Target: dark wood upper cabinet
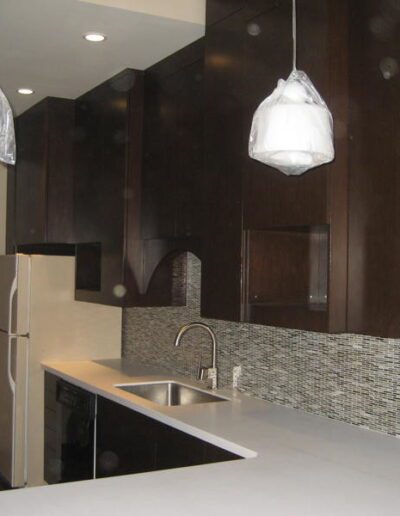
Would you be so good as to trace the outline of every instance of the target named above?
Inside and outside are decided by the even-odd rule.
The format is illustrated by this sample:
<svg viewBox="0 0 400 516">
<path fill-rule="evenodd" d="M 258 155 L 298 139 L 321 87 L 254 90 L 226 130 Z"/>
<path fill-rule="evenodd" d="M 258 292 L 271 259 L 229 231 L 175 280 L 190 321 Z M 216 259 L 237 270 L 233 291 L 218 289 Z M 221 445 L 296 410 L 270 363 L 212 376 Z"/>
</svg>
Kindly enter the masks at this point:
<svg viewBox="0 0 400 516">
<path fill-rule="evenodd" d="M 400 338 L 400 267 L 399 263 L 400 251 L 400 159 L 399 148 L 400 76 L 398 68 L 400 61 L 400 16 L 398 3 L 385 2 L 380 0 L 353 0 L 349 5 L 349 43 L 351 51 L 348 57 L 349 96 L 348 100 L 349 114 L 349 235 L 348 332 Z M 380 20 L 387 20 L 384 24 L 380 24 Z"/>
<path fill-rule="evenodd" d="M 145 71 L 144 155 L 143 166 L 143 238 L 147 240 L 155 240 L 159 239 L 170 242 L 168 249 L 172 250 L 174 246 L 179 250 L 198 250 L 203 228 L 203 217 L 204 143 L 203 125 L 204 107 L 203 103 L 204 38 L 186 47 Z"/>
<path fill-rule="evenodd" d="M 143 142 L 144 82 L 144 71 L 126 70 L 80 97 L 76 102 L 74 205 L 77 246 L 76 297 L 79 300 L 121 306 L 161 306 L 178 305 L 185 302 L 185 264 L 183 256 L 168 256 L 160 263 L 166 254 L 164 243 L 158 239 L 146 240 L 145 236 L 148 219 L 151 215 L 144 209 L 146 189 L 143 185 L 144 178 L 142 154 Z M 174 223 L 173 215 L 165 212 L 161 215 L 167 226 Z M 157 194 L 163 185 L 157 184 L 150 192 L 158 202 Z M 158 123 L 153 123 L 154 135 L 157 135 Z M 169 190 L 162 193 L 168 198 Z M 161 203 L 156 202 L 155 206 L 159 209 Z M 154 138 L 151 132 L 147 138 Z"/>
<path fill-rule="evenodd" d="M 202 276 L 202 315 L 210 317 L 333 333 L 347 331 L 389 337 L 400 336 L 399 291 L 400 269 L 397 264 L 400 247 L 399 219 L 400 213 L 396 199 L 400 193 L 397 178 L 399 173 L 396 116 L 400 101 L 399 75 L 389 59 L 399 60 L 399 24 L 395 23 L 382 34 L 371 30 L 371 21 L 387 16 L 395 17 L 388 3 L 380 0 L 330 1 L 298 0 L 298 67 L 307 72 L 332 111 L 334 122 L 336 158 L 334 162 L 297 177 L 288 177 L 248 157 L 248 139 L 253 112 L 261 101 L 273 91 L 279 78 L 287 78 L 291 69 L 291 1 L 262 2 L 247 0 L 244 5 L 207 27 L 205 69 L 205 173 L 209 197 L 212 201 L 206 224 Z M 211 13 L 228 3 L 209 0 L 208 8 Z"/>
<path fill-rule="evenodd" d="M 273 169 L 251 159 L 248 155 L 248 140 L 253 113 L 261 101 L 275 88 L 278 79 L 289 75 L 291 68 L 291 1 L 264 2 L 261 10 L 259 3 L 248 1 L 242 9 L 208 27 L 206 35 L 205 166 L 209 195 L 213 200 L 207 223 L 202 282 L 202 315 L 210 317 L 321 331 L 345 331 L 346 313 L 345 305 L 346 285 L 328 258 L 333 240 L 347 244 L 346 226 L 341 225 L 337 235 L 334 228 L 336 212 L 332 213 L 330 197 L 334 188 L 338 189 L 338 196 L 343 195 L 341 209 L 346 210 L 346 186 L 338 161 L 298 177 L 288 177 Z M 336 73 L 335 67 L 325 65 L 330 59 L 333 28 L 328 2 L 304 1 L 298 6 L 298 67 L 307 71 L 334 112 L 335 120 L 342 115 L 332 104 L 330 85 Z M 336 150 L 340 155 L 344 144 L 336 138 Z M 341 293 L 333 304 L 336 290 Z"/>
<path fill-rule="evenodd" d="M 123 306 L 133 301 L 138 294 L 139 285 L 134 278 L 140 276 L 141 245 L 135 245 L 140 239 L 140 192 L 143 103 L 143 71 L 127 70 L 96 87 L 76 100 L 76 111 L 74 160 L 75 164 L 74 183 L 74 222 L 77 245 L 77 275 L 76 296 L 78 300 Z M 128 234 L 131 245 L 127 244 Z"/>
<path fill-rule="evenodd" d="M 337 263 L 334 253 L 346 251 L 347 243 L 346 219 L 341 216 L 347 209 L 347 172 L 342 166 L 347 147 L 346 139 L 337 134 L 335 144 L 338 157 L 333 163 L 297 177 L 289 177 L 248 157 L 248 141 L 253 113 L 262 100 L 273 91 L 279 78 L 286 78 L 291 70 L 292 51 L 291 40 L 291 5 L 289 1 L 265 2 L 248 1 L 242 9 L 208 27 L 206 35 L 205 166 L 209 194 L 213 199 L 206 230 L 202 283 L 202 312 L 203 316 L 319 331 L 339 332 L 346 330 L 346 259 Z M 339 9 L 330 2 L 303 0 L 298 7 L 298 65 L 308 73 L 332 110 L 335 120 L 346 127 L 347 121 L 334 97 L 333 81 L 338 88 L 343 88 L 337 78 L 340 63 L 334 63 L 333 54 L 346 47 L 345 30 L 336 25 Z"/>
<path fill-rule="evenodd" d="M 17 162 L 16 168 L 10 168 L 9 179 L 15 174 L 13 188 L 9 190 L 10 206 L 14 200 L 15 226 L 8 233 L 8 240 L 12 231 L 14 246 L 10 243 L 9 248 L 25 244 L 70 243 L 74 240 L 72 219 L 73 215 L 72 152 L 74 121 L 74 101 L 56 98 L 46 98 L 19 116 L 16 120 Z"/>
</svg>

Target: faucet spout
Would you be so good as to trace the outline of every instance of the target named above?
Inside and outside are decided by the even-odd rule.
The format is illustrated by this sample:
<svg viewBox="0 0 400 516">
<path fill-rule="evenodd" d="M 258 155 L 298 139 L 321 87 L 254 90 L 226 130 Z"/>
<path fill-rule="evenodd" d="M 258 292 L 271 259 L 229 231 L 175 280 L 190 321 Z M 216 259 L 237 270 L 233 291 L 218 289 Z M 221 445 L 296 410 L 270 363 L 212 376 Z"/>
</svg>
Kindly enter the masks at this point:
<svg viewBox="0 0 400 516">
<path fill-rule="evenodd" d="M 211 372 L 209 368 L 209 370 L 212 374 L 208 376 L 212 379 L 212 389 L 217 388 L 218 379 L 217 374 L 216 358 L 217 352 L 217 348 L 216 337 L 214 331 L 206 324 L 199 322 L 193 322 L 182 326 L 179 330 L 175 338 L 174 345 L 176 347 L 180 346 L 181 340 L 184 334 L 189 330 L 193 328 L 202 328 L 207 331 L 210 336 L 212 344 L 212 361 Z M 200 371 L 199 374 L 202 375 L 204 371 L 204 368 L 200 367 Z"/>
</svg>

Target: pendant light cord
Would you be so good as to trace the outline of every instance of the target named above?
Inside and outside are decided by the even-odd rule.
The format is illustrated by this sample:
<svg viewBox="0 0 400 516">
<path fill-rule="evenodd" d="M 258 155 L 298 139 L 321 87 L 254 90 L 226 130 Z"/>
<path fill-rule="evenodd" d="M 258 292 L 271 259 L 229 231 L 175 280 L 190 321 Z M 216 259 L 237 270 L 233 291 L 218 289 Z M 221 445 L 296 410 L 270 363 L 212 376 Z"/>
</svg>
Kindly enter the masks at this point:
<svg viewBox="0 0 400 516">
<path fill-rule="evenodd" d="M 296 9 L 296 0 L 292 0 L 292 26 L 293 48 L 293 70 L 294 72 L 297 68 L 296 69 L 297 62 L 297 30 Z"/>
</svg>

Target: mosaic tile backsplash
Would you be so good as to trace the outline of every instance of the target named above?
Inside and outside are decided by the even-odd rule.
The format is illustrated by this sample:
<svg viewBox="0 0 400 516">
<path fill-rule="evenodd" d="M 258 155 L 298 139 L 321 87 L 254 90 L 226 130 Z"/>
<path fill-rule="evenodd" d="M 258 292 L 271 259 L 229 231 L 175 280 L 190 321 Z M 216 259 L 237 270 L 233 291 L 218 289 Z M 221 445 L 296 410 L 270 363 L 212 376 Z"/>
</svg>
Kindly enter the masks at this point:
<svg viewBox="0 0 400 516">
<path fill-rule="evenodd" d="M 233 366 L 242 365 L 239 389 L 245 394 L 390 434 L 400 435 L 400 340 L 375 338 L 358 335 L 329 335 L 248 324 L 241 324 L 200 318 L 200 286 L 201 262 L 189 253 L 187 267 L 187 305 L 183 307 L 153 308 L 130 308 L 124 310 L 123 331 L 123 357 L 165 367 L 179 375 L 196 376 L 199 364 L 209 366 L 211 359 L 211 342 L 203 329 L 192 329 L 183 337 L 181 347 L 173 347 L 174 338 L 180 326 L 191 321 L 201 321 L 210 325 L 216 333 L 218 344 L 218 362 L 220 387 L 231 385 Z"/>
</svg>

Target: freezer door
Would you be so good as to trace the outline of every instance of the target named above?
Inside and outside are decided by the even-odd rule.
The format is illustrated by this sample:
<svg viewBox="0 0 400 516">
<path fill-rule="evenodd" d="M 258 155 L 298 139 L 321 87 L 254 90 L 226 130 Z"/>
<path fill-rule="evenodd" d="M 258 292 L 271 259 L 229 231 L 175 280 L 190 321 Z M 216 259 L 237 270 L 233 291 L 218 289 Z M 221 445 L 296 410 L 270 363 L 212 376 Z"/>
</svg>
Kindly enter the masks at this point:
<svg viewBox="0 0 400 516">
<path fill-rule="evenodd" d="M 30 257 L 27 255 L 0 255 L 0 330 L 8 334 L 25 335 L 29 333 L 29 302 L 30 280 Z"/>
<path fill-rule="evenodd" d="M 26 439 L 27 389 L 28 338 L 21 338 L 10 336 L 0 331 L 0 474 L 14 487 L 23 487 L 26 482 Z"/>
</svg>

